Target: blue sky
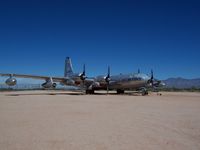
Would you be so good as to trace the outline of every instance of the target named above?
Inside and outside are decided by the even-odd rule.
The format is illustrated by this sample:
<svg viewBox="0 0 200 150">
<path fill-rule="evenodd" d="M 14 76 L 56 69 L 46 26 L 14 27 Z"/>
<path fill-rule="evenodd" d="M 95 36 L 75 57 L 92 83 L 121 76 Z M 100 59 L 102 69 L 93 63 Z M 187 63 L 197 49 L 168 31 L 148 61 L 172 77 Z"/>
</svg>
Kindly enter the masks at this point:
<svg viewBox="0 0 200 150">
<path fill-rule="evenodd" d="M 136 72 L 139 67 L 142 72 L 149 73 L 153 68 L 156 78 L 165 79 L 169 77 L 175 77 L 196 78 L 200 76 L 200 2 L 191 0 L 185 1 L 183 0 L 179 1 L 175 0 L 171 1 L 149 1 L 144 0 L 130 1 L 125 0 L 117 1 L 76 0 L 66 1 L 39 1 L 35 0 L 29 1 L 0 1 L 0 72 L 5 73 L 18 73 L 57 76 L 63 76 L 64 66 L 64 58 L 69 55 L 72 59 L 75 71 L 81 72 L 83 63 L 86 63 L 87 75 L 92 76 L 102 74 L 106 74 L 108 65 L 110 65 L 112 74 Z"/>
</svg>

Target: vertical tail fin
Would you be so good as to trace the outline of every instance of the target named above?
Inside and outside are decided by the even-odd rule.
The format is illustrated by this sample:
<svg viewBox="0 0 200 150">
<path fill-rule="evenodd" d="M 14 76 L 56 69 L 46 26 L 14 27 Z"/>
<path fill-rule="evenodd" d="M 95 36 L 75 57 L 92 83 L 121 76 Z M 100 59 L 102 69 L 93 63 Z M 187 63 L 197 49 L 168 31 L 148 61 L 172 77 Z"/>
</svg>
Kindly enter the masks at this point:
<svg viewBox="0 0 200 150">
<path fill-rule="evenodd" d="M 71 58 L 70 57 L 66 57 L 65 62 L 65 66 L 64 77 L 66 77 L 72 74 L 73 74 L 73 69 L 71 61 Z"/>
</svg>

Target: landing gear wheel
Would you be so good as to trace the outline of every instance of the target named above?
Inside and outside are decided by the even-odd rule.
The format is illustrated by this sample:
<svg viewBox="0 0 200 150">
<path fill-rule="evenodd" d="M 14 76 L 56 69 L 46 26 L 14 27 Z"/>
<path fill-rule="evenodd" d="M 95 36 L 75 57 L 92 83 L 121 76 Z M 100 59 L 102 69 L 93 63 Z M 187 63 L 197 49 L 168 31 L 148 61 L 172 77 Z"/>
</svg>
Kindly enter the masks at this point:
<svg viewBox="0 0 200 150">
<path fill-rule="evenodd" d="M 117 94 L 124 94 L 124 90 L 118 89 L 117 92 Z"/>
<path fill-rule="evenodd" d="M 86 90 L 86 94 L 94 94 L 94 90 Z"/>
<path fill-rule="evenodd" d="M 148 95 L 148 91 L 145 89 L 143 89 L 141 93 L 142 93 L 142 96 Z"/>
</svg>

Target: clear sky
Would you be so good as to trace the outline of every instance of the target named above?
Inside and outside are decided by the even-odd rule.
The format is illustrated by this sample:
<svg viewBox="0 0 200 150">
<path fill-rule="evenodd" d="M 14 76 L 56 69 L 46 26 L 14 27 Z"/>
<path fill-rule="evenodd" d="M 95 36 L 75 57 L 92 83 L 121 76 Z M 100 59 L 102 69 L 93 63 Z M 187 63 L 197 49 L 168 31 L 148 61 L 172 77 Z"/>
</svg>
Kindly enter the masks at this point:
<svg viewBox="0 0 200 150">
<path fill-rule="evenodd" d="M 152 68 L 156 77 L 160 79 L 165 79 L 169 77 L 174 77 L 195 78 L 200 77 L 200 2 L 191 0 L 186 1 L 182 0 L 178 1 L 160 0 L 156 1 L 144 0 L 133 0 L 129 1 L 125 0 L 118 1 L 100 0 L 70 0 L 56 1 L 28 0 L 24 1 L 18 0 L 8 0 L 0 2 L 0 73 L 19 73 L 58 76 L 63 76 L 64 66 L 64 58 L 69 55 L 72 59 L 75 71 L 81 72 L 83 63 L 86 63 L 87 75 L 92 76 L 102 74 L 106 74 L 108 65 L 110 65 L 112 74 L 136 72 L 138 68 L 145 73 L 149 73 Z"/>
</svg>

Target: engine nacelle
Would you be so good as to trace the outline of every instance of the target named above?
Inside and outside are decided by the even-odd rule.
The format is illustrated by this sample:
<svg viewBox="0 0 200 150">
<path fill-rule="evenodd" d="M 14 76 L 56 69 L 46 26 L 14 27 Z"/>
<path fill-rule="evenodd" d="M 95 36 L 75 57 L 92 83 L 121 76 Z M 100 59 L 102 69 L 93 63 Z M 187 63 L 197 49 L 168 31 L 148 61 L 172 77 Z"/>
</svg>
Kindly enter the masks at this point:
<svg viewBox="0 0 200 150">
<path fill-rule="evenodd" d="M 43 82 L 42 87 L 47 88 L 56 88 L 56 86 L 57 84 L 52 81 L 52 79 L 51 79 L 49 80 L 47 80 L 44 84 Z"/>
<path fill-rule="evenodd" d="M 87 88 L 90 90 L 92 90 L 94 88 L 100 87 L 100 83 L 98 82 L 94 82 Z"/>
<path fill-rule="evenodd" d="M 11 77 L 9 78 L 4 82 L 8 85 L 11 86 L 13 86 L 17 84 L 17 80 L 15 78 Z"/>
<path fill-rule="evenodd" d="M 55 88 L 56 88 L 57 84 L 55 83 L 53 83 L 52 87 Z"/>
<path fill-rule="evenodd" d="M 67 79 L 63 82 L 61 82 L 65 85 L 69 85 L 74 86 L 75 85 L 75 81 L 71 79 Z"/>
</svg>

